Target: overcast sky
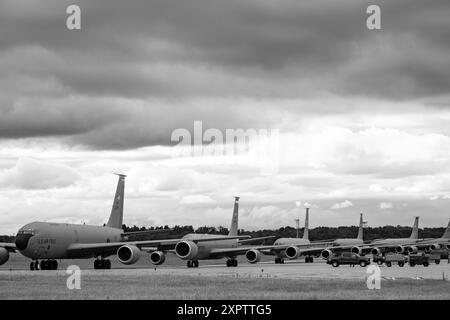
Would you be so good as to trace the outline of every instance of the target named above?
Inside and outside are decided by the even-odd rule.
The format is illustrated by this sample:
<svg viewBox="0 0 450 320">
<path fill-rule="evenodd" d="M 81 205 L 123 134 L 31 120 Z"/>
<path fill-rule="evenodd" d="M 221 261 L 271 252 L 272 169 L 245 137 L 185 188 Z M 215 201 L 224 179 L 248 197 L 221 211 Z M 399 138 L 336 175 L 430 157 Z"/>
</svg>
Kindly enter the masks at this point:
<svg viewBox="0 0 450 320">
<path fill-rule="evenodd" d="M 100 224 L 107 222 L 116 185 L 115 171 L 127 174 L 124 223 L 142 225 L 229 225 L 234 195 L 242 196 L 240 227 L 248 229 L 273 228 L 294 224 L 294 218 L 303 217 L 304 206 L 311 206 L 311 226 L 356 225 L 359 212 L 364 212 L 370 226 L 390 224 L 411 225 L 415 215 L 421 215 L 421 226 L 445 226 L 450 215 L 450 2 L 446 0 L 408 0 L 386 1 L 334 0 L 303 1 L 293 0 L 247 0 L 51 1 L 0 0 L 0 233 L 15 233 L 22 224 L 37 220 Z M 254 156 L 244 153 L 230 159 L 222 156 L 180 157 L 181 147 L 171 142 L 171 133 L 178 128 L 193 130 L 195 120 L 201 120 L 204 128 L 279 130 L 275 172 L 264 174 Z M 81 8 L 81 30 L 66 30 L 66 6 L 77 3 Z M 381 7 L 381 30 L 367 30 L 366 9 L 370 3 Z"/>
</svg>

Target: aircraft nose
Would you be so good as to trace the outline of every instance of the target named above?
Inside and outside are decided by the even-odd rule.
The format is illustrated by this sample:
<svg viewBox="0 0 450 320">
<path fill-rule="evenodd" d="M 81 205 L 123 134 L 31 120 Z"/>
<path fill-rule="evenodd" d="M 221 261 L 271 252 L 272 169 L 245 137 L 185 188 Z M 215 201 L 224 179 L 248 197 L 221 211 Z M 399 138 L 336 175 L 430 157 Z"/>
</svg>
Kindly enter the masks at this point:
<svg viewBox="0 0 450 320">
<path fill-rule="evenodd" d="M 18 249 L 22 251 L 26 249 L 28 245 L 29 239 L 34 235 L 30 234 L 18 234 L 16 237 L 15 244 Z"/>
</svg>

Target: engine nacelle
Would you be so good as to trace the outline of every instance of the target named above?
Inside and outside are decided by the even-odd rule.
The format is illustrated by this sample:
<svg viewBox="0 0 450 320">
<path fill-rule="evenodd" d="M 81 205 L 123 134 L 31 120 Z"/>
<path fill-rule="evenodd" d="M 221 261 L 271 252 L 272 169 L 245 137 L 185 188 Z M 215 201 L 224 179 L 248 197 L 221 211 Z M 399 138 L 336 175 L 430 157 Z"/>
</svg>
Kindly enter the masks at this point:
<svg viewBox="0 0 450 320">
<path fill-rule="evenodd" d="M 260 261 L 261 257 L 260 251 L 259 251 L 255 249 L 250 249 L 252 250 L 248 250 L 245 255 L 248 262 L 252 264 L 256 263 Z"/>
<path fill-rule="evenodd" d="M 395 247 L 395 252 L 400 253 L 400 254 L 405 252 L 405 247 L 401 245 L 399 245 Z"/>
<path fill-rule="evenodd" d="M 376 247 L 371 250 L 372 255 L 379 255 L 383 252 L 378 248 Z"/>
<path fill-rule="evenodd" d="M 181 259 L 186 260 L 194 260 L 198 253 L 198 246 L 193 242 L 188 240 L 184 240 L 179 242 L 178 242 L 175 247 L 175 252 L 177 256 Z"/>
<path fill-rule="evenodd" d="M 285 249 L 285 254 L 287 258 L 293 260 L 293 259 L 297 259 L 300 255 L 301 253 L 298 247 L 294 246 L 290 246 Z"/>
<path fill-rule="evenodd" d="M 328 249 L 326 249 L 321 252 L 321 256 L 326 259 L 332 255 L 332 251 Z"/>
<path fill-rule="evenodd" d="M 136 263 L 139 259 L 141 256 L 141 250 L 137 247 L 133 245 L 125 245 L 121 247 L 120 247 L 117 252 L 117 256 L 120 262 L 126 265 L 130 265 Z"/>
<path fill-rule="evenodd" d="M 355 254 L 361 255 L 362 251 L 362 249 L 361 248 L 357 246 L 354 246 L 351 248 L 351 252 Z"/>
<path fill-rule="evenodd" d="M 165 262 L 166 257 L 165 253 L 160 251 L 154 251 L 156 252 L 152 252 L 150 256 L 151 263 L 154 265 L 160 265 Z"/>
<path fill-rule="evenodd" d="M 433 250 L 438 250 L 442 248 L 440 244 L 433 244 L 429 247 Z"/>
<path fill-rule="evenodd" d="M 414 254 L 418 252 L 418 248 L 415 246 L 410 246 L 412 247 L 408 247 L 408 253 L 413 254 Z"/>
<path fill-rule="evenodd" d="M 0 248 L 0 265 L 2 265 L 8 261 L 9 259 L 9 251 L 4 248 Z"/>
</svg>

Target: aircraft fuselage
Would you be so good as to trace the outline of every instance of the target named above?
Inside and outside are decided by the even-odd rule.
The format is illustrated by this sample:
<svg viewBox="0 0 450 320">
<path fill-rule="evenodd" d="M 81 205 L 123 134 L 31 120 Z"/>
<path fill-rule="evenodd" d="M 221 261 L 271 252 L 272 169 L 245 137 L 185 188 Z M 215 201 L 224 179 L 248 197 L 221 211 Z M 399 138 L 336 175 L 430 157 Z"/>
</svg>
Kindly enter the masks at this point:
<svg viewBox="0 0 450 320">
<path fill-rule="evenodd" d="M 123 233 L 123 230 L 104 226 L 100 226 L 58 223 L 34 222 L 23 226 L 19 231 L 16 237 L 16 246 L 21 254 L 32 259 L 64 259 L 89 258 L 90 256 L 69 254 L 67 250 L 70 245 L 78 243 L 99 243 L 118 242 L 122 240 L 121 234 Z"/>
</svg>

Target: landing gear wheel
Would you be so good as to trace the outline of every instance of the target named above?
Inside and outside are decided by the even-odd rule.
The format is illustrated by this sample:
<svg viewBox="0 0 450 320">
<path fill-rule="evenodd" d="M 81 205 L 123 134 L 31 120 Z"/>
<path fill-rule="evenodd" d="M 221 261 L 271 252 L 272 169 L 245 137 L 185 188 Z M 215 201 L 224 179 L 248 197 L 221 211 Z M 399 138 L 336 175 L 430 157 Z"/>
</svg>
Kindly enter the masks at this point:
<svg viewBox="0 0 450 320">
<path fill-rule="evenodd" d="M 284 259 L 282 258 L 280 258 L 280 264 L 284 264 Z"/>
<path fill-rule="evenodd" d="M 106 261 L 106 269 L 111 269 L 111 262 L 108 258 Z"/>
<path fill-rule="evenodd" d="M 399 262 L 398 265 L 399 267 L 403 267 L 404 266 L 404 262 Z"/>
<path fill-rule="evenodd" d="M 435 264 L 440 264 L 440 260 L 435 260 Z"/>
<path fill-rule="evenodd" d="M 277 264 L 281 263 L 280 260 L 281 262 L 281 258 L 275 258 L 275 264 Z"/>
<path fill-rule="evenodd" d="M 390 262 L 386 262 L 386 266 L 389 267 L 393 266 L 392 265 L 392 263 Z"/>
<path fill-rule="evenodd" d="M 47 268 L 48 266 L 47 261 L 43 260 L 40 262 L 40 270 L 46 270 L 49 268 Z"/>
<path fill-rule="evenodd" d="M 383 261 L 382 260 L 378 260 L 377 263 L 378 265 L 382 265 L 383 263 Z"/>
<path fill-rule="evenodd" d="M 334 267 L 338 267 L 339 266 L 339 262 L 335 260 L 332 262 L 332 266 Z"/>
<path fill-rule="evenodd" d="M 36 263 L 32 262 L 30 264 L 30 270 L 33 271 L 35 270 L 35 264 Z"/>
<path fill-rule="evenodd" d="M 187 261 L 187 266 L 188 268 L 192 268 L 193 266 L 192 265 L 192 261 L 188 260 L 190 261 Z"/>
<path fill-rule="evenodd" d="M 193 261 L 192 265 L 193 265 L 194 268 L 198 268 L 199 266 L 199 262 L 197 261 Z"/>
<path fill-rule="evenodd" d="M 428 262 L 424 262 L 423 265 L 424 267 L 428 267 L 429 265 L 429 263 Z"/>
<path fill-rule="evenodd" d="M 34 263 L 34 270 L 39 270 L 39 262 L 36 260 Z"/>
<path fill-rule="evenodd" d="M 230 259 L 229 258 L 226 262 L 226 266 L 229 267 L 233 266 L 232 265 L 232 260 Z"/>
<path fill-rule="evenodd" d="M 366 267 L 367 263 L 365 260 L 361 260 L 359 264 L 361 267 Z"/>
</svg>

